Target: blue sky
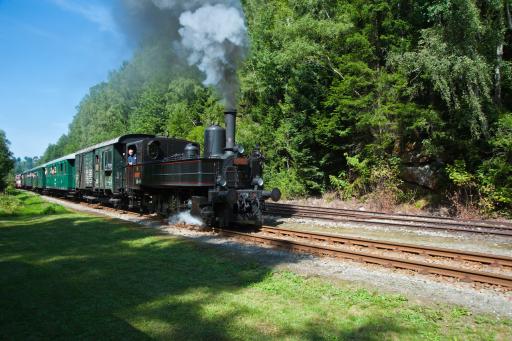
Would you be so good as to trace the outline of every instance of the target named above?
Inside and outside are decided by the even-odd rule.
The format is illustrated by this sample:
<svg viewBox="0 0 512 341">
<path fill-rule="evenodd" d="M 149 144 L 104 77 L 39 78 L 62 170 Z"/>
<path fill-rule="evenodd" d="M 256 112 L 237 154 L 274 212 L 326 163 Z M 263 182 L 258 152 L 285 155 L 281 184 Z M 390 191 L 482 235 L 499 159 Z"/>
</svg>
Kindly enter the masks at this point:
<svg viewBox="0 0 512 341">
<path fill-rule="evenodd" d="M 112 0 L 0 0 L 0 129 L 4 130 L 11 143 L 11 149 L 17 157 L 41 155 L 49 143 L 56 142 L 61 135 L 67 132 L 68 126 L 76 112 L 76 106 L 92 86 L 107 79 L 108 72 L 118 67 L 122 62 L 130 57 L 131 52 L 122 34 L 118 31 L 111 13 Z"/>
</svg>

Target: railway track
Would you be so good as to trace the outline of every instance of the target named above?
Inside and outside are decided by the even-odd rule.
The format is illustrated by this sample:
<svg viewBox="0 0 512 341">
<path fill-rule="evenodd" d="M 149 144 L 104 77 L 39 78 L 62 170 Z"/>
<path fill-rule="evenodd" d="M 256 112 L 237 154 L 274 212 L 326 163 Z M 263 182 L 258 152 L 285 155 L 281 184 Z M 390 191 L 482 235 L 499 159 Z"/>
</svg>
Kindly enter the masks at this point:
<svg viewBox="0 0 512 341">
<path fill-rule="evenodd" d="M 495 272 L 481 271 L 466 268 L 412 260 L 371 253 L 369 249 L 389 250 L 429 256 L 442 257 L 460 261 L 467 261 L 479 263 L 487 266 L 491 266 L 512 268 L 512 257 L 494 255 L 412 245 L 378 241 L 327 234 L 315 233 L 270 227 L 262 227 L 259 233 L 251 233 L 229 230 L 216 230 L 220 235 L 233 238 L 295 252 L 313 254 L 321 256 L 327 256 L 388 267 L 415 271 L 420 273 L 444 276 L 456 278 L 462 281 L 482 283 L 504 287 L 508 290 L 512 290 L 512 277 Z M 364 247 L 369 250 L 348 250 L 334 247 L 339 244 Z M 328 245 L 319 244 L 319 242 L 330 244 Z"/>
<path fill-rule="evenodd" d="M 341 245 L 356 246 L 363 249 L 392 251 L 412 254 L 446 258 L 458 261 L 472 262 L 501 269 L 512 269 L 512 257 L 453 250 L 399 243 L 358 238 L 322 233 L 300 231 L 275 227 L 263 226 L 257 234 L 230 230 L 220 229 L 215 230 L 219 235 L 274 247 L 294 252 L 307 253 L 322 256 L 327 256 L 400 269 L 412 270 L 424 274 L 431 274 L 456 278 L 462 281 L 475 282 L 499 286 L 512 291 L 512 277 L 498 273 L 478 271 L 450 266 L 372 254 L 371 252 L 356 250 L 345 250 L 335 247 Z M 101 209 L 120 211 L 113 208 L 101 206 Z M 87 206 L 99 209 L 96 205 L 87 204 Z M 62 198 L 59 200 L 70 201 Z"/>
<path fill-rule="evenodd" d="M 336 222 L 349 222 L 382 226 L 390 228 L 409 228 L 429 230 L 439 230 L 459 232 L 465 232 L 505 236 L 512 236 L 512 223 L 504 222 L 499 223 L 483 221 L 469 221 L 440 217 L 432 217 L 416 215 L 409 215 L 387 214 L 380 212 L 373 212 L 331 208 L 284 204 L 267 204 L 265 213 L 269 215 L 288 217 L 297 217 L 326 220 Z"/>
</svg>

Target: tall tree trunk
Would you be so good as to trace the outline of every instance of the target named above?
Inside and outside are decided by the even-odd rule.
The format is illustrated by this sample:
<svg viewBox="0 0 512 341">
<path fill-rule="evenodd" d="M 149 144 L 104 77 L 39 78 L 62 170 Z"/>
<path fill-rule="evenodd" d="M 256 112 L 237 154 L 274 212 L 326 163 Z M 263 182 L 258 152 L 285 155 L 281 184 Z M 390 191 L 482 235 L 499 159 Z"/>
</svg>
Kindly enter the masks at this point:
<svg viewBox="0 0 512 341">
<path fill-rule="evenodd" d="M 507 25 L 508 29 L 512 29 L 512 16 L 510 11 L 510 7 L 509 0 L 505 0 L 505 9 L 506 13 Z"/>
<path fill-rule="evenodd" d="M 501 72 L 500 68 L 503 60 L 503 54 L 504 42 L 501 42 L 497 47 L 496 61 L 495 72 L 495 88 L 494 101 L 496 105 L 501 106 L 501 77 L 502 79 Z M 510 0 L 505 0 L 506 27 L 507 30 L 512 30 L 512 16 L 510 8 Z"/>
<path fill-rule="evenodd" d="M 498 46 L 496 52 L 496 56 L 495 77 L 494 75 L 495 81 L 495 86 L 494 101 L 497 106 L 501 106 L 501 66 L 503 58 L 503 42 L 501 42 Z"/>
</svg>

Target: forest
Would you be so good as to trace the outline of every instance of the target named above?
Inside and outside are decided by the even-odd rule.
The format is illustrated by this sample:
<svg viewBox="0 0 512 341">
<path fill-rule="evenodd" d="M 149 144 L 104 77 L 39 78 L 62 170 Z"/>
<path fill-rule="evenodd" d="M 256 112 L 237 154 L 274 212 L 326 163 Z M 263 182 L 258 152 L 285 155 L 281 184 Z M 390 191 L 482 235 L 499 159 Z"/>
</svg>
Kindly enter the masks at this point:
<svg viewBox="0 0 512 341">
<path fill-rule="evenodd" d="M 450 201 L 455 209 L 471 208 L 486 213 L 511 211 L 512 205 L 512 52 L 511 47 L 512 17 L 509 1 L 497 0 L 478 1 L 472 0 L 403 1 L 393 0 L 243 0 L 243 4 L 250 41 L 250 50 L 238 73 L 241 88 L 238 98 L 239 113 L 237 139 L 250 151 L 257 143 L 266 157 L 266 180 L 269 187 L 279 187 L 287 198 L 322 195 L 333 198 L 382 201 L 393 204 L 427 198 L 425 206 Z M 93 86 L 77 107 L 77 112 L 66 134 L 49 146 L 39 162 L 44 162 L 119 135 L 138 132 L 180 137 L 201 142 L 205 126 L 222 122 L 223 107 L 215 90 L 202 84 L 203 76 L 198 70 L 179 61 L 174 54 L 169 38 L 162 34 L 145 34 L 132 58 L 110 74 L 107 81 Z"/>
</svg>

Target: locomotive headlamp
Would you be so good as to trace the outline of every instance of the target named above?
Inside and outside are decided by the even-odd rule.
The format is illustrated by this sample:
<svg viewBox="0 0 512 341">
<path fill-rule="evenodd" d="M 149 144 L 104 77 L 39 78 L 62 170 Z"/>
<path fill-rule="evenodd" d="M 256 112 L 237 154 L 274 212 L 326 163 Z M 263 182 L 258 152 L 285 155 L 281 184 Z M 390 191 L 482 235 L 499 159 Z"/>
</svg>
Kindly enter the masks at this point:
<svg viewBox="0 0 512 341">
<path fill-rule="evenodd" d="M 252 185 L 255 186 L 263 187 L 264 183 L 264 181 L 261 177 L 257 176 L 252 180 Z"/>
<path fill-rule="evenodd" d="M 227 184 L 226 180 L 221 176 L 219 175 L 217 178 L 217 185 L 219 185 L 221 187 L 225 187 Z"/>
</svg>

